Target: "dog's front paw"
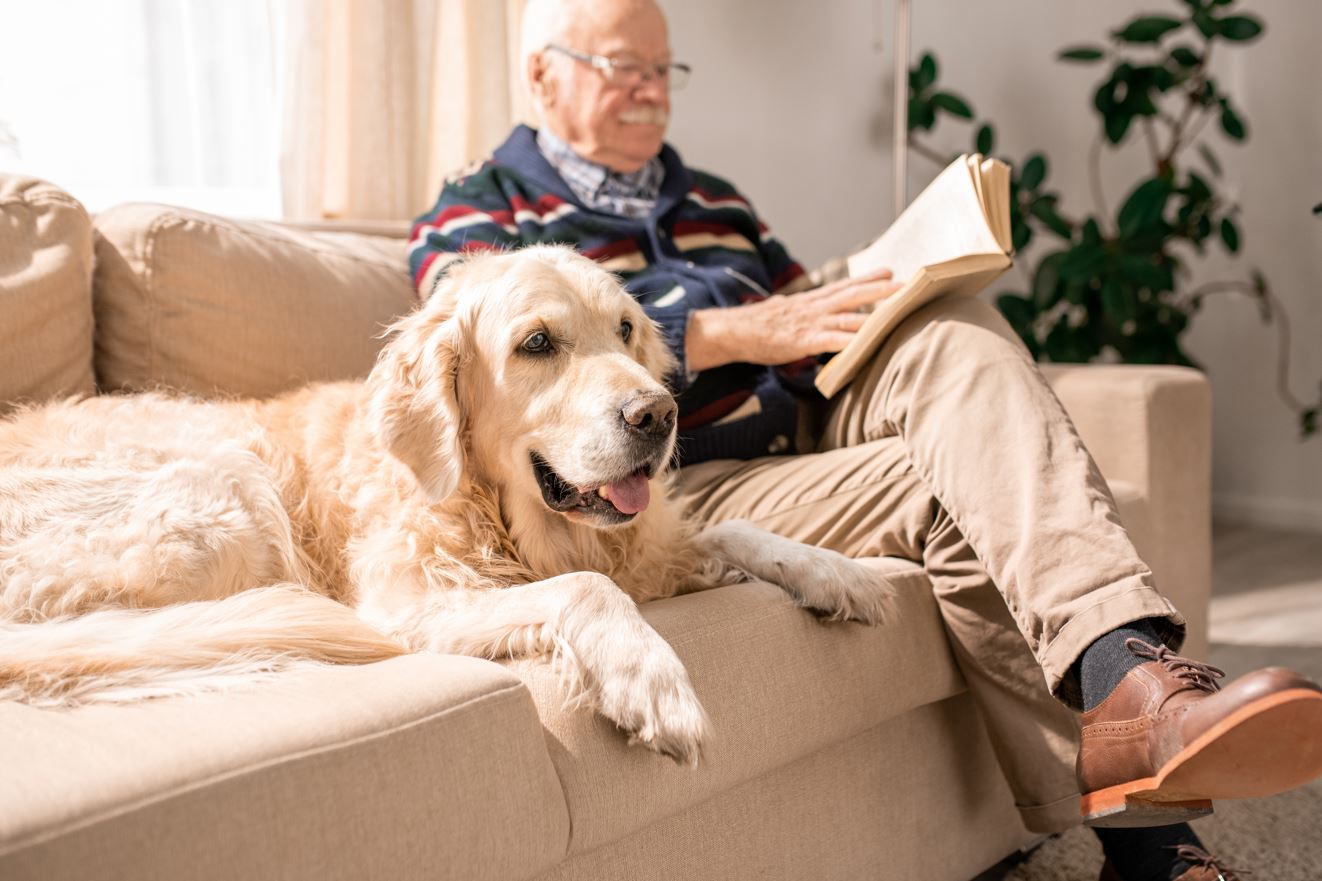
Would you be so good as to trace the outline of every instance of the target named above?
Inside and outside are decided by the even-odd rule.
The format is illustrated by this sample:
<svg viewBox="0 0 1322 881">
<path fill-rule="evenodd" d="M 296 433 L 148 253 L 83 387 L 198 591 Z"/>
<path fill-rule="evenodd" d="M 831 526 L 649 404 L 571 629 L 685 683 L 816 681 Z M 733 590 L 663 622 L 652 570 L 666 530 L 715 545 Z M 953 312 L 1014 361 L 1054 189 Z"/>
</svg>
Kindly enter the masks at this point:
<svg viewBox="0 0 1322 881">
<path fill-rule="evenodd" d="M 802 606 L 827 620 L 849 620 L 872 624 L 881 623 L 889 618 L 890 589 L 886 582 L 866 567 L 838 552 L 805 544 L 765 531 L 745 521 L 726 521 L 708 529 L 697 537 L 698 546 L 722 562 L 755 577 L 778 585 Z"/>
<path fill-rule="evenodd" d="M 600 685 L 598 698 L 600 712 L 629 735 L 629 744 L 640 744 L 682 764 L 696 765 L 708 733 L 707 717 L 678 658 L 660 658 L 650 656 L 642 659 L 639 670 L 633 673 L 608 677 Z"/>
<path fill-rule="evenodd" d="M 820 552 L 825 557 L 809 571 L 801 571 L 796 589 L 790 591 L 801 596 L 801 602 L 825 620 L 836 621 L 855 621 L 869 625 L 882 624 L 892 617 L 890 588 L 879 575 L 848 557 L 828 552 Z"/>
</svg>

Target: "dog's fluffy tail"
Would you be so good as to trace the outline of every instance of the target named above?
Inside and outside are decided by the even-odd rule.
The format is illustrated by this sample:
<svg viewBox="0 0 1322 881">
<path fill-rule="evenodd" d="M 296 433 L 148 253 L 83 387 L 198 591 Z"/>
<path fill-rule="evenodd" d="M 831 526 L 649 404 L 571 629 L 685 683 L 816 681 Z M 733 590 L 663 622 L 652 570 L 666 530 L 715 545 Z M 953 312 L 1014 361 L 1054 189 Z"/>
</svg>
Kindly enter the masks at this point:
<svg viewBox="0 0 1322 881">
<path fill-rule="evenodd" d="M 348 607 L 296 585 L 276 585 L 248 590 L 220 600 L 192 602 L 151 609 L 109 609 L 36 623 L 0 622 L 0 700 L 17 700 L 40 706 L 71 706 L 89 702 L 120 701 L 207 691 L 260 680 L 277 671 L 308 664 L 362 664 L 405 654 L 405 647 L 361 621 Z"/>
</svg>

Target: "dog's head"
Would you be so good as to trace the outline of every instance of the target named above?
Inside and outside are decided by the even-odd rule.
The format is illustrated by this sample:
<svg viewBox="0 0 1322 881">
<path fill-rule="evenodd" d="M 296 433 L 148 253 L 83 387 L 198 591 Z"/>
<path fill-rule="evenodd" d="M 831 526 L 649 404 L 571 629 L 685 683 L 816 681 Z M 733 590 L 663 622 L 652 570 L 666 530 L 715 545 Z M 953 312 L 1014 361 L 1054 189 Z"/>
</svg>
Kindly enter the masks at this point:
<svg viewBox="0 0 1322 881">
<path fill-rule="evenodd" d="M 369 380 L 372 391 L 369 418 L 374 434 L 390 453 L 408 465 L 433 502 L 451 495 L 465 474 L 591 527 L 609 527 L 629 522 L 650 503 L 650 480 L 665 466 L 674 448 L 677 407 L 661 380 L 675 363 L 656 326 L 612 276 L 588 259 L 565 247 L 539 246 L 518 251 L 469 257 L 454 265 L 426 305 L 398 323 Z"/>
</svg>

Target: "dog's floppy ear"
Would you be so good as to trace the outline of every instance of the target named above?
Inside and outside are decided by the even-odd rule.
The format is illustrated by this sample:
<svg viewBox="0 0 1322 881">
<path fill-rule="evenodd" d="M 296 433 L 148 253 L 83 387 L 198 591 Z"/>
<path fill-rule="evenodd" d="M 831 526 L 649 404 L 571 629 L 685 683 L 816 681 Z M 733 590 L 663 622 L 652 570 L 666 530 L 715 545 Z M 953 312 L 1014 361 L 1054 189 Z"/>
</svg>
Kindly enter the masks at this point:
<svg viewBox="0 0 1322 881">
<path fill-rule="evenodd" d="M 372 433 L 385 449 L 410 468 L 424 492 L 432 503 L 443 501 L 458 488 L 464 467 L 462 414 L 457 400 L 457 379 L 460 357 L 459 319 L 426 308 L 399 321 L 391 330 L 392 338 L 383 350 L 367 381 L 370 394 L 368 419 Z"/>
</svg>

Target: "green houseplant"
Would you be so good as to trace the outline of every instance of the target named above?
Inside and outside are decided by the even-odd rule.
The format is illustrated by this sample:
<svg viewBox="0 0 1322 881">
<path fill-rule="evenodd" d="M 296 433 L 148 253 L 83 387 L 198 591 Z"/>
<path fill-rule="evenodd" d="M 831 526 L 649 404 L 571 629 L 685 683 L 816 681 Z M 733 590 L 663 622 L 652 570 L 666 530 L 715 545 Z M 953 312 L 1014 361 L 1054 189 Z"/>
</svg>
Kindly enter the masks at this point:
<svg viewBox="0 0 1322 881">
<path fill-rule="evenodd" d="M 996 304 L 1039 361 L 1082 362 L 1108 356 L 1129 362 L 1197 365 L 1181 346 L 1181 336 L 1208 297 L 1233 292 L 1254 298 L 1264 321 L 1276 323 L 1279 339 L 1277 391 L 1297 414 L 1302 436 L 1316 434 L 1321 403 L 1306 405 L 1292 395 L 1287 378 L 1289 322 L 1263 274 L 1253 267 L 1245 276 L 1190 286 L 1189 262 L 1216 245 L 1235 255 L 1240 249 L 1239 207 L 1217 189 L 1222 168 L 1211 143 L 1213 132 L 1235 143 L 1246 140 L 1249 128 L 1240 110 L 1211 75 L 1208 59 L 1225 44 L 1251 43 L 1264 29 L 1258 17 L 1232 12 L 1233 0 L 1181 0 L 1176 15 L 1140 14 L 1112 32 L 1108 44 L 1071 46 L 1057 56 L 1066 63 L 1101 65 L 1102 77 L 1091 97 L 1100 128 L 1089 158 L 1093 210 L 1069 213 L 1048 185 L 1049 163 L 1036 151 L 1012 165 L 1011 212 L 1013 243 L 1027 269 L 1024 289 L 1000 293 Z M 975 113 L 966 98 L 938 87 L 938 61 L 929 52 L 909 71 L 909 137 L 912 150 L 943 165 L 951 159 L 927 147 L 919 137 L 945 117 L 974 121 Z M 1133 138 L 1143 139 L 1151 165 L 1111 212 L 1100 182 L 1100 152 Z M 974 125 L 973 150 L 991 154 L 995 146 L 995 127 L 983 121 Z M 1033 260 L 1023 259 L 1027 247 L 1036 241 Z"/>
</svg>

